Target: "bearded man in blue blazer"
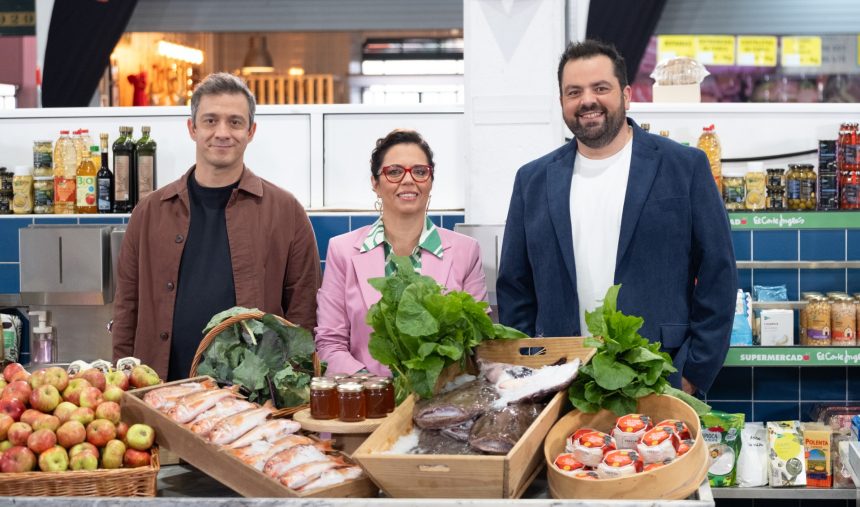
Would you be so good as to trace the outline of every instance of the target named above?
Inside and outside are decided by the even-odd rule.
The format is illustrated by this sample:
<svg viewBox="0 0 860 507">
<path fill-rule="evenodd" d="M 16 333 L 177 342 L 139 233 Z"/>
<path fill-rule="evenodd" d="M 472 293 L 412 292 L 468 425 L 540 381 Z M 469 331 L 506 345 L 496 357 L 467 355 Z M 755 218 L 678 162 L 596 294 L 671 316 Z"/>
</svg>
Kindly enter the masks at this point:
<svg viewBox="0 0 860 507">
<path fill-rule="evenodd" d="M 587 334 L 584 313 L 596 309 L 610 285 L 623 284 L 618 299 L 618 310 L 645 318 L 640 333 L 649 340 L 661 342 L 663 350 L 671 354 L 678 372 L 669 380 L 689 393 L 708 391 L 723 363 L 729 345 L 737 287 L 737 277 L 728 218 L 704 152 L 648 133 L 626 116 L 631 94 L 623 59 L 613 46 L 590 40 L 568 45 L 557 68 L 564 121 L 576 137 L 568 144 L 518 169 L 504 233 L 497 293 L 500 322 L 534 336 L 574 336 Z"/>
</svg>

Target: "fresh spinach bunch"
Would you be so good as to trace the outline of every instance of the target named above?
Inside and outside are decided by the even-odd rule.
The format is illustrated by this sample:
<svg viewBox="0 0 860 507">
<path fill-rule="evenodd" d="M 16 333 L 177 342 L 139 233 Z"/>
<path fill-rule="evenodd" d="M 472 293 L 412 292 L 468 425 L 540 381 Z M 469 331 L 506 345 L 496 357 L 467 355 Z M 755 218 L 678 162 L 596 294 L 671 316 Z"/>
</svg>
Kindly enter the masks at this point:
<svg viewBox="0 0 860 507">
<path fill-rule="evenodd" d="M 308 402 L 310 379 L 314 375 L 313 366 L 314 342 L 310 333 L 303 328 L 286 326 L 271 314 L 266 314 L 260 319 L 247 319 L 233 325 L 218 334 L 204 352 L 197 370 L 198 374 L 211 376 L 217 380 L 242 385 L 251 392 L 248 400 L 261 403 L 271 399 L 278 408 L 297 406 Z M 257 311 L 241 307 L 235 307 L 215 315 L 206 326 L 204 334 L 226 319 L 235 315 Z"/>
<path fill-rule="evenodd" d="M 571 403 L 582 412 L 593 413 L 605 408 L 620 416 L 635 412 L 637 408 L 637 399 L 653 393 L 674 396 L 688 403 L 700 414 L 706 413 L 711 408 L 696 398 L 670 385 L 667 377 L 676 370 L 668 353 L 660 351 L 660 342 L 651 342 L 637 333 L 645 321 L 640 317 L 626 315 L 617 310 L 617 299 L 621 284 L 609 288 L 601 306 L 592 312 L 586 312 L 586 324 L 593 337 L 586 338 L 584 345 L 598 349 L 590 362 L 579 369 L 577 377 L 571 385 L 568 392 Z"/>
<path fill-rule="evenodd" d="M 373 329 L 369 342 L 369 351 L 372 357 L 392 370 L 398 403 L 413 391 L 423 398 L 429 398 L 444 367 L 459 361 L 464 368 L 466 357 L 472 354 L 473 348 L 486 339 L 520 339 L 528 336 L 512 328 L 493 323 L 486 311 L 488 304 L 474 299 L 469 293 L 461 291 L 444 292 L 442 288 L 433 278 L 417 274 L 407 257 L 395 257 L 396 273 L 387 277 L 368 279 L 369 284 L 382 293 L 381 299 L 369 308 L 366 321 Z"/>
</svg>

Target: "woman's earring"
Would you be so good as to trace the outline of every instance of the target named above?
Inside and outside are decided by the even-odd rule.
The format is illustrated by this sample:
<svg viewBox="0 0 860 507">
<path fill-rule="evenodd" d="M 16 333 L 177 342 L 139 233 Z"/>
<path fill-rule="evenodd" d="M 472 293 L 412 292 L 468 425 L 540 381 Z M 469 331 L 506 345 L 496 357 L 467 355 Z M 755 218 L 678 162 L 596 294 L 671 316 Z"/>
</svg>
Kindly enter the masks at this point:
<svg viewBox="0 0 860 507">
<path fill-rule="evenodd" d="M 374 204 L 374 208 L 381 216 L 383 211 L 383 206 L 382 199 L 378 196 Z"/>
</svg>

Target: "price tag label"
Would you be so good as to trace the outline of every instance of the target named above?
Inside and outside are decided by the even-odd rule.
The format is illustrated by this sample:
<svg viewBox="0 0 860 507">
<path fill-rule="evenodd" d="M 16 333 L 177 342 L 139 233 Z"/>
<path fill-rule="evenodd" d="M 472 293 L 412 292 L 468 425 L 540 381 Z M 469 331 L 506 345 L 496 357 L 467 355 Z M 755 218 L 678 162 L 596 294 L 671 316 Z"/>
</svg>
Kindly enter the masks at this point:
<svg viewBox="0 0 860 507">
<path fill-rule="evenodd" d="M 816 36 L 808 36 L 804 37 L 782 37 L 782 65 L 792 67 L 816 67 L 821 66 L 822 58 L 822 51 L 821 38 Z"/>
<path fill-rule="evenodd" d="M 678 57 L 683 57 L 696 58 L 695 37 L 691 35 L 659 35 L 657 38 L 657 62 Z"/>
<path fill-rule="evenodd" d="M 718 65 L 734 65 L 735 61 L 735 37 L 728 35 L 709 35 L 707 36 L 697 36 L 695 40 L 696 52 L 696 59 L 703 64 Z"/>
<path fill-rule="evenodd" d="M 4 12 L 0 11 L 0 27 L 7 28 L 34 27 L 35 25 L 35 12 L 26 12 L 22 11 L 18 12 Z"/>
<path fill-rule="evenodd" d="M 738 65 L 752 66 L 775 67 L 777 63 L 777 37 L 773 36 L 737 36 Z"/>
</svg>

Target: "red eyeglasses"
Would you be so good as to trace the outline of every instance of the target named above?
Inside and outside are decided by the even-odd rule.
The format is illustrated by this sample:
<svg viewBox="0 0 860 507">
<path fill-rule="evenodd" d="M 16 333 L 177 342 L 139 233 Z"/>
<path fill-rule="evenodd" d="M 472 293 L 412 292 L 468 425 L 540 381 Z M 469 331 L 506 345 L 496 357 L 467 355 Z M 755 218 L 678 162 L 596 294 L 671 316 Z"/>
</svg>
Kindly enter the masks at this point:
<svg viewBox="0 0 860 507">
<path fill-rule="evenodd" d="M 431 165 L 417 164 L 410 167 L 404 167 L 400 165 L 394 164 L 382 168 L 381 172 L 390 183 L 398 183 L 404 179 L 406 173 L 410 173 L 415 182 L 424 182 L 431 178 L 435 169 Z"/>
</svg>

